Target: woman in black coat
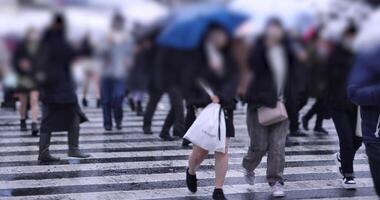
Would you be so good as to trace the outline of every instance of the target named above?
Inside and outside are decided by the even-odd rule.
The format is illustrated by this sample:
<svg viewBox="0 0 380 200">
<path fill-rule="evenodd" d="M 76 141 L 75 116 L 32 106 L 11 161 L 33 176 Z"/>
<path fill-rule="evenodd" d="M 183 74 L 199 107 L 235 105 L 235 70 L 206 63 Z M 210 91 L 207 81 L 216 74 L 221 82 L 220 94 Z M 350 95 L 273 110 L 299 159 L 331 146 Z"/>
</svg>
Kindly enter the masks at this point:
<svg viewBox="0 0 380 200">
<path fill-rule="evenodd" d="M 182 69 L 184 75 L 188 75 L 188 85 L 184 85 L 184 95 L 187 103 L 188 113 L 195 113 L 199 108 L 203 108 L 212 102 L 221 104 L 225 116 L 226 128 L 226 149 L 225 153 L 215 152 L 215 172 L 216 176 L 215 183 L 215 189 L 213 195 L 213 199 L 226 199 L 222 190 L 228 166 L 228 150 L 229 138 L 234 137 L 235 133 L 233 122 L 233 112 L 235 108 L 236 102 L 235 98 L 239 81 L 239 73 L 237 64 L 232 54 L 231 47 L 231 41 L 228 34 L 225 29 L 216 25 L 211 25 L 209 29 L 201 46 L 193 55 L 189 57 L 187 69 Z M 201 148 L 193 144 L 193 149 L 189 159 L 189 164 L 186 173 L 186 178 L 188 189 L 192 192 L 196 192 L 197 188 L 196 174 L 196 170 L 208 155 L 208 151 Z M 205 88 L 211 89 L 212 93 L 206 92 Z"/>
<path fill-rule="evenodd" d="M 339 138 L 340 150 L 334 157 L 335 161 L 339 168 L 338 174 L 343 177 L 342 185 L 344 188 L 351 189 L 356 187 L 356 183 L 354 179 L 354 173 L 353 162 L 356 154 L 362 143 L 362 138 L 357 136 L 356 137 L 358 107 L 349 100 L 347 91 L 348 81 L 353 67 L 355 54 L 352 47 L 354 38 L 356 34 L 357 30 L 354 26 L 351 26 L 346 29 L 343 34 L 341 40 L 332 51 L 326 63 L 329 70 L 328 77 L 329 81 L 328 90 L 328 97 L 332 118 Z"/>
<path fill-rule="evenodd" d="M 20 42 L 17 46 L 12 59 L 13 65 L 17 74 L 18 78 L 18 84 L 17 91 L 20 102 L 20 127 L 21 131 L 27 131 L 26 118 L 27 115 L 28 99 L 30 100 L 31 115 L 32 121 L 32 136 L 36 136 L 38 132 L 37 122 L 38 118 L 38 104 L 39 94 L 37 88 L 37 84 L 35 75 L 37 54 L 39 49 L 38 32 L 33 28 L 28 31 L 25 39 Z"/>
<path fill-rule="evenodd" d="M 56 15 L 51 26 L 46 32 L 42 38 L 40 55 L 39 56 L 39 63 L 38 76 L 40 83 L 41 100 L 43 104 L 42 109 L 42 120 L 40 130 L 39 156 L 38 159 L 41 162 L 52 162 L 59 161 L 59 158 L 53 157 L 49 151 L 51 133 L 58 131 L 67 131 L 69 147 L 68 156 L 83 158 L 90 156 L 81 153 L 78 148 L 79 142 L 79 126 L 80 122 L 86 120 L 84 115 L 80 110 L 77 100 L 76 89 L 71 73 L 70 67 L 76 55 L 74 50 L 65 37 L 65 25 L 63 16 Z"/>
</svg>

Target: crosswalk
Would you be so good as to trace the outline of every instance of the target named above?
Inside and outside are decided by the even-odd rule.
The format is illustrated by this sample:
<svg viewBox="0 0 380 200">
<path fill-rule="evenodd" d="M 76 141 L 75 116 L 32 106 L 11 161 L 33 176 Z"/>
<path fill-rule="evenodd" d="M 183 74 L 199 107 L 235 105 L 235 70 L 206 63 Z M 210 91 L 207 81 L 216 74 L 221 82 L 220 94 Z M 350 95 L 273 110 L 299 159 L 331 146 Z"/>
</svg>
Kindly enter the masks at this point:
<svg viewBox="0 0 380 200">
<path fill-rule="evenodd" d="M 187 157 L 192 149 L 180 147 L 180 141 L 168 142 L 161 141 L 157 135 L 142 135 L 142 117 L 138 117 L 126 107 L 122 131 L 103 132 L 101 110 L 94 108 L 83 109 L 91 121 L 81 126 L 80 147 L 87 153 L 91 154 L 90 158 L 81 160 L 67 157 L 67 138 L 66 133 L 53 133 L 51 152 L 64 159 L 58 163 L 47 165 L 39 165 L 37 161 L 38 151 L 38 138 L 33 138 L 27 133 L 19 131 L 19 121 L 16 113 L 9 111 L 0 111 L 0 200 L 17 199 L 29 200 L 42 199 L 54 199 L 115 200 L 154 199 L 167 200 L 210 199 L 214 184 L 213 155 L 209 155 L 198 172 L 199 188 L 197 194 L 190 194 L 186 188 L 184 171 L 187 164 Z M 332 123 L 328 120 L 325 127 L 332 133 L 326 136 L 316 135 L 311 133 L 305 137 L 290 137 L 286 149 L 286 164 L 285 175 L 287 196 L 283 199 L 348 199 L 367 200 L 378 199 L 375 195 L 364 149 L 359 150 L 355 160 L 355 168 L 358 185 L 357 191 L 350 191 L 343 189 L 333 161 L 331 156 L 339 149 L 337 136 Z M 247 185 L 244 181 L 241 165 L 242 159 L 248 148 L 249 141 L 245 123 L 245 108 L 240 106 L 235 113 L 236 137 L 231 141 L 230 150 L 231 157 L 224 190 L 228 198 L 232 200 L 247 199 L 271 199 L 270 189 L 265 181 L 266 167 L 266 157 L 257 170 L 257 183 L 254 187 Z M 155 133 L 159 132 L 168 111 L 169 105 L 164 101 L 156 112 L 152 128 Z"/>
</svg>

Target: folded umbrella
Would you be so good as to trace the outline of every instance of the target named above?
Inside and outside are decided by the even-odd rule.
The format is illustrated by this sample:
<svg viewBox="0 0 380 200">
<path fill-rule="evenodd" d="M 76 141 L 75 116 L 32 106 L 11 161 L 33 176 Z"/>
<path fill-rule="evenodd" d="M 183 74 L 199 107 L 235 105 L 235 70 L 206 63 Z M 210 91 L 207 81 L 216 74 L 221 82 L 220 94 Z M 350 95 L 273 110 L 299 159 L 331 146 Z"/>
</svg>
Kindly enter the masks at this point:
<svg viewBox="0 0 380 200">
<path fill-rule="evenodd" d="M 238 26 L 244 22 L 248 17 L 238 12 L 232 11 L 227 8 L 219 6 L 214 6 L 206 8 L 200 8 L 192 12 L 185 12 L 189 15 L 183 16 L 179 16 L 166 26 L 163 30 L 158 37 L 157 42 L 159 45 L 178 49 L 183 50 L 189 50 L 194 49 L 198 47 L 202 39 L 204 34 L 208 28 L 211 24 L 215 24 L 225 28 L 230 35 L 233 35 Z"/>
</svg>

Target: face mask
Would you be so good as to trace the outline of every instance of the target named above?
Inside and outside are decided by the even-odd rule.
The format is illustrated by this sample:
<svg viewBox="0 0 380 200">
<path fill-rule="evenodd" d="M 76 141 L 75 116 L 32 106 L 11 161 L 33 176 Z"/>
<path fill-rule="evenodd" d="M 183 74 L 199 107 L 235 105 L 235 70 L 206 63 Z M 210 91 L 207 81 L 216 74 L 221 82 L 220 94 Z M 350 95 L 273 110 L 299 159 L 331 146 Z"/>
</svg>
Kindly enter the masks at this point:
<svg viewBox="0 0 380 200">
<path fill-rule="evenodd" d="M 272 27 L 274 26 L 268 28 L 266 33 L 268 38 L 271 39 L 277 40 L 281 40 L 283 36 L 283 32 L 280 28 L 276 27 Z"/>
<path fill-rule="evenodd" d="M 114 31 L 112 34 L 112 41 L 117 44 L 119 44 L 123 42 L 124 40 L 124 33 L 121 31 Z"/>
<path fill-rule="evenodd" d="M 344 44 L 342 45 L 348 49 L 353 50 L 354 48 L 354 42 L 352 38 L 347 38 L 345 39 L 344 39 L 342 43 Z"/>
</svg>

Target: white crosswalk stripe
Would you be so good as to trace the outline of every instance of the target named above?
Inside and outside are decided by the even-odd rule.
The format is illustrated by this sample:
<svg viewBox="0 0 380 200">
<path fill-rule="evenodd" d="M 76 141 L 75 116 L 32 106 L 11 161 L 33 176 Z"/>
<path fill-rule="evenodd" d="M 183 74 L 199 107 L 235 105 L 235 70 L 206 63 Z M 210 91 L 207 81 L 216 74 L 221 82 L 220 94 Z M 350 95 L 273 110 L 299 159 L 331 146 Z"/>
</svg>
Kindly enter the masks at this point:
<svg viewBox="0 0 380 200">
<path fill-rule="evenodd" d="M 37 161 L 38 147 L 38 138 L 29 137 L 28 133 L 18 131 L 18 114 L 8 111 L 0 111 L 0 200 L 17 199 L 29 200 L 40 199 L 96 199 L 100 200 L 129 199 L 209 199 L 213 189 L 214 179 L 214 161 L 212 152 L 204 162 L 198 173 L 199 187 L 197 194 L 190 194 L 186 188 L 184 171 L 187 164 L 187 158 L 191 150 L 180 148 L 180 141 L 168 142 L 160 141 L 157 135 L 142 135 L 142 118 L 137 116 L 126 107 L 124 122 L 122 131 L 103 132 L 101 110 L 88 107 L 85 111 L 91 121 L 81 126 L 80 147 L 86 152 L 91 153 L 91 158 L 80 160 L 67 157 L 67 138 L 66 133 L 53 133 L 51 150 L 54 155 L 64 158 L 61 162 L 50 165 L 39 165 Z M 341 180 L 336 173 L 336 168 L 332 159 L 333 153 L 339 150 L 338 141 L 332 122 L 328 120 L 325 127 L 330 131 L 331 135 L 319 136 L 311 133 L 305 137 L 290 137 L 286 149 L 286 167 L 285 171 L 287 199 L 342 199 L 367 200 L 378 199 L 375 195 L 365 153 L 362 148 L 355 157 L 355 169 L 357 177 L 358 187 L 356 191 L 347 191 L 340 186 Z M 239 108 L 235 113 L 236 137 L 231 141 L 230 156 L 230 169 L 226 177 L 225 193 L 229 199 L 271 199 L 270 189 L 265 180 L 266 172 L 266 156 L 256 171 L 257 179 L 257 184 L 253 186 L 245 185 L 241 165 L 242 159 L 248 148 L 249 141 L 246 128 L 244 108 Z M 169 107 L 165 100 L 157 111 L 153 123 L 153 129 L 155 133 L 159 132 Z"/>
</svg>

